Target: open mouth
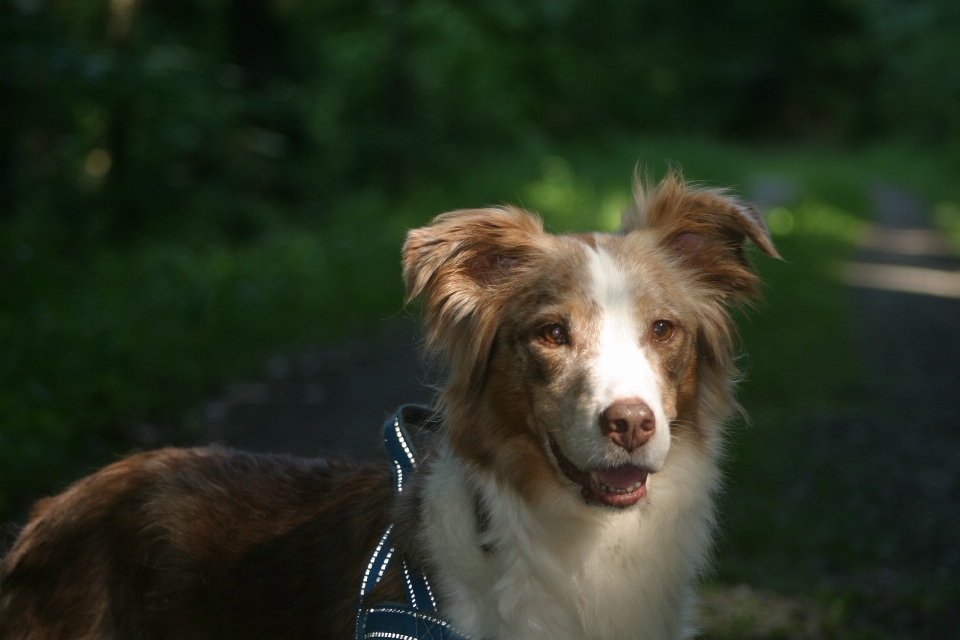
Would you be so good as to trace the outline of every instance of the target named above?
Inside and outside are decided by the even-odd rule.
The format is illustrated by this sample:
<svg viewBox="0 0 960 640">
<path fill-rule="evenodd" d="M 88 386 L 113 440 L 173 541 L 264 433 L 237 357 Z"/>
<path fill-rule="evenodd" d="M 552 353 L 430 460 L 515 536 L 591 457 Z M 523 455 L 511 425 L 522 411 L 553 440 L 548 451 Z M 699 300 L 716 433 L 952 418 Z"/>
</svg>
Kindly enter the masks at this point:
<svg viewBox="0 0 960 640">
<path fill-rule="evenodd" d="M 646 483 L 648 471 L 632 465 L 624 465 L 603 469 L 597 469 L 586 472 L 575 466 L 562 452 L 552 436 L 549 439 L 552 452 L 561 470 L 568 479 L 582 487 L 581 494 L 588 503 L 598 503 L 620 508 L 628 507 L 640 501 L 647 493 Z"/>
</svg>

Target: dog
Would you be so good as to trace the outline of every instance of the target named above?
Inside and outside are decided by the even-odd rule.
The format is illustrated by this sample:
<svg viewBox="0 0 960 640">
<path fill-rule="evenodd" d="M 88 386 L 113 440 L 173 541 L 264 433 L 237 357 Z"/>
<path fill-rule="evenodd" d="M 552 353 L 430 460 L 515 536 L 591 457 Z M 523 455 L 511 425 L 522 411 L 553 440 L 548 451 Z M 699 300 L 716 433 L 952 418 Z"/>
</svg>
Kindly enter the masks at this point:
<svg viewBox="0 0 960 640">
<path fill-rule="evenodd" d="M 735 330 L 730 311 L 757 298 L 760 281 L 746 250 L 748 240 L 768 256 L 778 257 L 763 218 L 754 208 L 720 190 L 694 188 L 672 173 L 656 186 L 638 187 L 617 233 L 546 234 L 539 217 L 511 207 L 453 211 L 408 234 L 401 258 L 408 299 L 422 300 L 426 347 L 445 365 L 447 380 L 436 401 L 442 423 L 436 441 L 401 494 L 394 496 L 389 466 L 246 453 L 215 447 L 158 450 L 126 457 L 39 504 L 0 567 L 0 640 L 352 638 L 356 624 L 358 592 L 368 558 L 386 528 L 393 522 L 397 552 L 429 576 L 443 617 L 469 637 L 494 639 L 684 639 L 696 634 L 696 588 L 711 549 L 724 422 L 736 411 Z M 394 566 L 367 598 L 377 602 L 403 599 L 402 579 Z"/>
</svg>

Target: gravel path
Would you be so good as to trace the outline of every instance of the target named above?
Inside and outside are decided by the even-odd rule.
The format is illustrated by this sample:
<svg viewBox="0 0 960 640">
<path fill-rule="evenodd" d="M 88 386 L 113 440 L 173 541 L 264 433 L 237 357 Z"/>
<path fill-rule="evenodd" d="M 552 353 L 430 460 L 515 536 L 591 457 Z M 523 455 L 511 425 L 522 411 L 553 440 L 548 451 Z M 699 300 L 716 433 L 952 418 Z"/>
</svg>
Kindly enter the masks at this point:
<svg viewBox="0 0 960 640">
<path fill-rule="evenodd" d="M 882 400 L 888 416 L 876 437 L 868 438 L 866 471 L 858 483 L 862 495 L 877 495 L 877 487 L 890 487 L 892 499 L 883 501 L 885 508 L 876 509 L 863 525 L 888 530 L 887 543 L 891 564 L 913 572 L 920 582 L 953 582 L 953 610 L 944 610 L 927 637 L 942 631 L 941 637 L 960 637 L 960 600 L 956 592 L 960 569 L 960 297 L 945 297 L 860 289 L 854 293 L 864 326 L 864 349 L 873 374 L 871 382 L 875 397 Z M 888 187 L 875 189 L 877 221 L 894 229 L 908 227 L 930 229 L 929 210 L 921 205 L 910 206 L 910 197 Z M 872 252 L 864 257 L 887 263 L 953 272 L 960 280 L 960 258 L 932 245 L 920 256 Z M 917 632 L 923 630 L 923 621 L 919 621 Z"/>
<path fill-rule="evenodd" d="M 377 337 L 328 348 L 318 348 L 294 357 L 275 357 L 268 361 L 263 379 L 235 384 L 202 408 L 208 431 L 202 439 L 249 450 L 288 453 L 305 456 L 345 454 L 356 459 L 370 461 L 382 459 L 380 436 L 382 424 L 401 405 L 407 403 L 429 404 L 435 392 L 429 381 L 431 374 L 418 354 L 415 326 L 412 321 L 388 320 L 383 323 Z"/>
<path fill-rule="evenodd" d="M 845 549 L 845 556 L 857 559 L 857 566 L 826 566 L 821 569 L 826 585 L 852 596 L 853 624 L 868 637 L 921 638 L 960 638 L 960 446 L 960 298 L 884 289 L 911 288 L 902 282 L 884 282 L 882 277 L 868 287 L 855 278 L 850 290 L 856 339 L 867 372 L 865 408 L 860 415 L 831 417 L 814 422 L 806 451 L 797 452 L 810 462 L 803 484 L 815 487 L 818 479 L 828 478 L 832 493 L 818 506 L 821 523 L 810 523 L 813 535 L 818 524 L 825 525 L 831 547 Z M 929 209 L 913 195 L 889 185 L 876 185 L 872 191 L 876 225 L 866 237 L 853 262 L 889 277 L 892 268 L 908 267 L 907 273 L 931 274 L 917 269 L 950 272 L 960 282 L 960 260 L 932 230 Z"/>
<path fill-rule="evenodd" d="M 887 559 L 887 565 L 942 578 L 960 576 L 960 298 L 853 287 L 851 294 L 857 314 L 855 320 L 868 373 L 869 417 L 823 425 L 826 446 L 817 452 L 824 467 L 838 470 L 844 485 L 841 492 L 858 515 L 856 527 L 873 531 L 880 542 L 879 557 Z M 856 259 L 861 264 L 919 268 L 960 273 L 960 257 L 951 254 L 945 244 L 938 244 L 935 234 L 921 235 L 930 225 L 928 209 L 909 194 L 888 186 L 878 186 L 873 190 L 878 231 Z M 900 237 L 907 242 L 886 241 Z"/>
</svg>

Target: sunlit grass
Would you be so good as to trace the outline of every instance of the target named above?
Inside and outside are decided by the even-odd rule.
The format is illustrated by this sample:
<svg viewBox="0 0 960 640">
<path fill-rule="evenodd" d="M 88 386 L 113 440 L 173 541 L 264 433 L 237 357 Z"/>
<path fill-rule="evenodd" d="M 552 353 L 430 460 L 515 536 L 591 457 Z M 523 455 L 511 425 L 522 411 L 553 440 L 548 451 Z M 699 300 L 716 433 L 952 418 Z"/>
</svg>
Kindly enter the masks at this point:
<svg viewBox="0 0 960 640">
<path fill-rule="evenodd" d="M 936 205 L 934 212 L 934 220 L 937 226 L 945 235 L 957 251 L 960 252 L 960 205 L 955 202 L 943 201 Z"/>
</svg>

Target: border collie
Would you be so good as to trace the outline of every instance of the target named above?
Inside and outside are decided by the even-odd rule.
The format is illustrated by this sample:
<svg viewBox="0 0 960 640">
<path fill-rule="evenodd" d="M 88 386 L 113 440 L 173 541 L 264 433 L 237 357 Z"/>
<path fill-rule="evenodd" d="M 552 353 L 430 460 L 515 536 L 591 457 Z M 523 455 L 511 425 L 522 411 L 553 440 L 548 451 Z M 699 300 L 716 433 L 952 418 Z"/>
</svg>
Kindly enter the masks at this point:
<svg viewBox="0 0 960 640">
<path fill-rule="evenodd" d="M 758 211 L 720 190 L 690 188 L 673 174 L 653 188 L 639 188 L 618 233 L 548 235 L 538 217 L 511 207 L 454 211 L 410 232 L 403 249 L 403 272 L 409 298 L 422 299 L 427 346 L 449 373 L 437 402 L 442 421 L 437 441 L 401 494 L 395 498 L 388 466 L 360 466 L 343 461 L 249 454 L 215 447 L 158 450 L 128 457 L 40 502 L 0 568 L 0 636 L 1 640 L 103 639 L 345 639 L 353 637 L 360 584 L 370 553 L 391 521 L 398 554 L 422 569 L 433 585 L 441 615 L 465 634 L 478 639 L 684 639 L 696 634 L 696 585 L 711 546 L 723 422 L 739 408 L 733 396 L 735 331 L 729 311 L 756 296 L 759 282 L 745 249 L 748 240 L 766 255 L 778 257 Z M 370 595 L 370 601 L 402 600 L 401 576 L 394 565 Z"/>
</svg>

